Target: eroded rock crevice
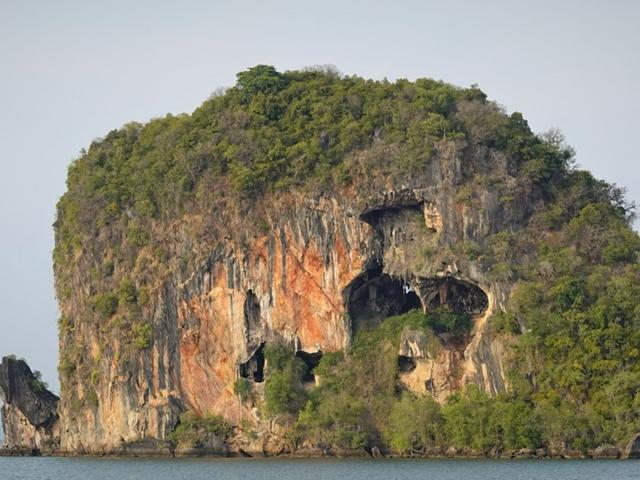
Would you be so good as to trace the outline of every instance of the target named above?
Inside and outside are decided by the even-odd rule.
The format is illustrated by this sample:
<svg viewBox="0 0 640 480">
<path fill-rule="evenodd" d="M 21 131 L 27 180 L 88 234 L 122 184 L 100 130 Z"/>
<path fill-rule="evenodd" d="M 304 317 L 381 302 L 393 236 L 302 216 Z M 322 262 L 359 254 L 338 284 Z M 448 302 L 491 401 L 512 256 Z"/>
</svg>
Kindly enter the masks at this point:
<svg viewBox="0 0 640 480">
<path fill-rule="evenodd" d="M 264 350 L 265 344 L 263 341 L 260 345 L 250 357 L 247 361 L 239 364 L 238 371 L 240 377 L 258 383 L 262 383 L 264 380 L 264 373 L 265 361 Z"/>
<path fill-rule="evenodd" d="M 246 293 L 245 300 L 243 306 L 244 327 L 247 343 L 249 345 L 257 345 L 262 334 L 260 302 L 253 290 L 249 289 Z"/>
<path fill-rule="evenodd" d="M 409 356 L 399 355 L 398 358 L 398 373 L 407 373 L 411 372 L 416 369 L 416 362 L 414 358 Z"/>
</svg>

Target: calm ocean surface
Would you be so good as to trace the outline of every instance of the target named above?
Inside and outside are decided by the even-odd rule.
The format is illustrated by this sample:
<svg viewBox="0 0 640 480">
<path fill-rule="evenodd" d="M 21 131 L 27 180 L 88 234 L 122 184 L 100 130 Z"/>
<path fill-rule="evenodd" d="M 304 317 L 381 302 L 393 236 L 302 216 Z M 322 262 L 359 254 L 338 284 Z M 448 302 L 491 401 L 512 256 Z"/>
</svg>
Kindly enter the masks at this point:
<svg viewBox="0 0 640 480">
<path fill-rule="evenodd" d="M 104 480 L 181 480 L 185 479 L 240 480 L 330 480 L 337 479 L 360 480 L 531 480 L 546 479 L 571 480 L 589 480 L 598 479 L 615 480 L 640 479 L 640 461 L 544 460 L 427 460 L 312 459 L 195 459 L 120 459 L 66 458 L 14 458 L 0 457 L 0 479 Z"/>
</svg>

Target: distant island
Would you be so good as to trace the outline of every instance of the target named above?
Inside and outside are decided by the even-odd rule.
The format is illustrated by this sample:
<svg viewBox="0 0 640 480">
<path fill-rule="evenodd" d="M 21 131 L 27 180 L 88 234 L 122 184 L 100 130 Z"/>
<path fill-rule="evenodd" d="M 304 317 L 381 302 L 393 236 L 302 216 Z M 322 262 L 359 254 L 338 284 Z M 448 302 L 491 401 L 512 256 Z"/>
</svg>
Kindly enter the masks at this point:
<svg viewBox="0 0 640 480">
<path fill-rule="evenodd" d="M 128 124 L 93 142 L 69 167 L 66 193 L 58 202 L 53 263 L 59 308 L 60 399 L 20 360 L 5 356 L 0 367 L 4 454 L 115 455 L 357 456 L 640 457 L 640 239 L 630 226 L 635 211 L 621 189 L 575 167 L 574 153 L 557 130 L 534 135 L 521 113 L 508 114 L 477 87 L 459 88 L 433 79 L 373 81 L 325 69 L 279 72 L 271 66 L 259 65 L 237 74 L 237 84 L 210 97 L 193 113 Z"/>
</svg>

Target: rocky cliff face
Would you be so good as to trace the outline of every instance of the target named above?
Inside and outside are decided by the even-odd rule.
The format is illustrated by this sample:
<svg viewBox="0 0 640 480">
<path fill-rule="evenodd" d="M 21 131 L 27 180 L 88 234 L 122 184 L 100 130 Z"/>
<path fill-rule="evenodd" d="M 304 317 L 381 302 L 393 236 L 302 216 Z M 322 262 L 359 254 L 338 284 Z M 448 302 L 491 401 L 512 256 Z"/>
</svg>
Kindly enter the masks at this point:
<svg viewBox="0 0 640 480">
<path fill-rule="evenodd" d="M 442 307 L 473 316 L 472 332 L 462 341 L 439 335 L 431 350 L 419 336 L 406 331 L 398 354 L 407 364 L 399 379 L 414 392 L 431 395 L 439 401 L 471 382 L 492 395 L 505 390 L 504 344 L 489 332 L 491 314 L 502 308 L 512 286 L 509 280 L 495 273 L 462 247 L 505 229 L 517 229 L 525 225 L 537 198 L 532 189 L 518 184 L 509 175 L 505 161 L 498 157 L 486 158 L 510 187 L 511 200 L 507 206 L 493 190 L 478 187 L 471 200 L 461 198 L 460 191 L 465 181 L 460 151 L 454 142 L 443 141 L 428 173 L 395 185 L 379 179 L 367 184 L 315 195 L 299 192 L 268 196 L 250 210 L 218 211 L 210 206 L 168 224 L 155 223 L 152 232 L 155 243 L 167 246 L 162 275 L 155 276 L 148 301 L 138 313 L 152 332 L 149 342 L 136 348 L 114 325 L 114 317 L 107 323 L 82 321 L 92 306 L 93 271 L 122 239 L 107 230 L 95 242 L 106 247 L 98 253 L 87 248 L 67 270 L 71 271 L 70 295 L 61 297 L 61 448 L 73 452 L 111 451 L 143 439 L 165 440 L 175 427 L 180 413 L 188 409 L 200 414 L 220 414 L 236 425 L 251 425 L 258 437 L 249 439 L 240 434 L 235 441 L 246 450 L 278 451 L 277 437 L 282 430 L 260 417 L 259 404 L 266 365 L 261 351 L 267 343 L 284 340 L 304 356 L 347 349 L 358 328 L 383 321 L 385 317 L 418 308 L 428 311 Z M 252 383 L 259 397 L 244 401 L 233 391 L 236 380 L 243 377 Z M 142 276 L 144 262 L 154 262 L 143 248 L 133 269 Z M 261 224 L 256 228 L 255 211 L 260 212 Z"/>
<path fill-rule="evenodd" d="M 43 384 L 37 379 L 24 361 L 5 356 L 0 365 L 0 398 L 4 403 L 1 413 L 4 433 L 4 442 L 2 447 L 8 449 L 20 449 L 55 450 L 59 444 L 59 417 L 57 413 L 57 406 L 59 398 L 47 390 Z"/>
</svg>

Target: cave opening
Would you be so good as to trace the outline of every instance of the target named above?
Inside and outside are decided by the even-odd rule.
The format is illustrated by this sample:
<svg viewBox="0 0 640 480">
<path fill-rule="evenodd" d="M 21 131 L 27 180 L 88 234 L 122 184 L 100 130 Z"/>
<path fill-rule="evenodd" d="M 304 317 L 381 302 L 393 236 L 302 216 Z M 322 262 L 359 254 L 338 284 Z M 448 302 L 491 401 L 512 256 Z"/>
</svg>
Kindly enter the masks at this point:
<svg viewBox="0 0 640 480">
<path fill-rule="evenodd" d="M 488 296 L 480 287 L 468 281 L 450 276 L 434 278 L 423 278 L 418 281 L 417 287 L 421 293 L 421 297 L 425 303 L 428 316 L 428 325 L 437 336 L 447 344 L 459 350 L 463 350 L 468 345 L 477 319 L 487 311 L 489 304 Z"/>
<path fill-rule="evenodd" d="M 361 220 L 362 220 L 378 229 L 383 228 L 385 224 L 392 224 L 396 221 L 402 221 L 406 219 L 402 216 L 420 216 L 422 213 L 422 203 L 414 200 L 407 200 L 406 202 L 398 205 L 373 208 L 363 212 L 360 216 Z"/>
<path fill-rule="evenodd" d="M 416 362 L 414 358 L 402 355 L 398 355 L 398 371 L 401 373 L 407 373 L 412 371 L 417 367 Z"/>
<path fill-rule="evenodd" d="M 422 305 L 418 296 L 411 286 L 401 279 L 385 274 L 379 266 L 371 267 L 354 279 L 346 289 L 347 299 L 347 310 L 351 319 L 353 332 L 365 325 L 375 325 L 380 323 L 387 317 L 402 314 L 414 309 L 421 309 Z"/>
<path fill-rule="evenodd" d="M 426 299 L 427 311 L 435 311 L 445 309 L 459 315 L 463 315 L 476 316 L 484 313 L 488 307 L 488 298 L 485 292 L 477 286 L 469 282 L 449 277 L 433 279 L 422 279 L 420 283 L 421 291 L 425 292 L 424 298 Z"/>
<path fill-rule="evenodd" d="M 239 364 L 239 376 L 253 382 L 260 383 L 264 381 L 264 367 L 265 363 L 264 350 L 265 344 L 263 341 L 260 345 L 247 361 Z"/>
<path fill-rule="evenodd" d="M 318 366 L 323 355 L 323 351 L 311 352 L 307 352 L 300 350 L 294 354 L 303 361 L 305 366 L 301 379 L 303 384 L 315 384 L 316 378 L 314 373 L 314 369 Z"/>
</svg>

